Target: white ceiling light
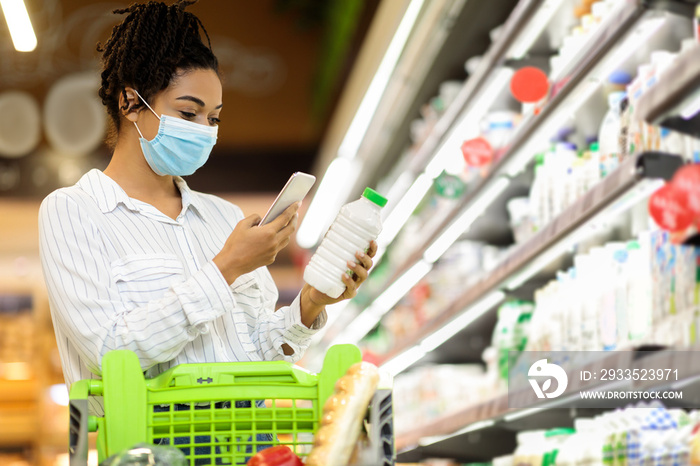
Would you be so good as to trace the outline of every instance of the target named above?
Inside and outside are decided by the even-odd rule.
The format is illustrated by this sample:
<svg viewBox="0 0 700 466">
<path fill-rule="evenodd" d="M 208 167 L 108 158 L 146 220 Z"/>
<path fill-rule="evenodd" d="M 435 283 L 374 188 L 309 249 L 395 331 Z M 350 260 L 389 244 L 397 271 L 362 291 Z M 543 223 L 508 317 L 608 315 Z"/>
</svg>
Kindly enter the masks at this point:
<svg viewBox="0 0 700 466">
<path fill-rule="evenodd" d="M 446 168 L 452 164 L 451 160 L 456 156 L 463 159 L 461 151 L 461 146 L 464 141 L 479 136 L 479 123 L 492 106 L 495 100 L 502 95 L 514 73 L 511 68 L 501 68 L 496 71 L 488 84 L 463 114 L 451 130 L 425 169 L 425 173 L 433 178 L 439 176 Z"/>
<path fill-rule="evenodd" d="M 395 377 L 395 376 L 414 364 L 424 357 L 426 354 L 424 350 L 419 346 L 415 346 L 410 349 L 400 354 L 394 358 L 381 365 L 380 368 Z"/>
<path fill-rule="evenodd" d="M 359 107 L 338 150 L 339 157 L 352 158 L 356 156 L 360 145 L 379 104 L 381 98 L 393 73 L 423 4 L 425 0 L 411 0 L 409 5 L 395 33 Z"/>
<path fill-rule="evenodd" d="M 423 261 L 419 261 L 394 282 L 380 295 L 375 300 L 370 307 L 366 308 L 331 344 L 351 343 L 355 344 L 359 341 L 373 329 L 385 314 L 389 312 L 399 301 L 405 295 L 432 269 L 432 265 Z"/>
<path fill-rule="evenodd" d="M 37 45 L 37 39 L 31 23 L 27 9 L 23 0 L 0 0 L 0 5 L 2 8 L 15 49 L 21 52 L 29 52 L 34 50 Z"/>
<path fill-rule="evenodd" d="M 330 225 L 332 220 L 339 210 L 343 201 L 348 196 L 348 191 L 355 181 L 361 168 L 361 161 L 337 158 L 330 164 L 305 215 L 297 233 L 296 240 L 299 246 L 303 248 L 309 248 L 314 247 Z"/>
<path fill-rule="evenodd" d="M 458 333 L 495 306 L 505 299 L 505 293 L 499 290 L 490 293 L 474 304 L 468 307 L 457 317 L 443 327 L 424 339 L 419 346 L 427 353 L 438 347 Z"/>
<path fill-rule="evenodd" d="M 331 223 L 330 216 L 335 214 L 353 187 L 359 173 L 360 164 L 356 163 L 357 170 L 349 174 L 343 170 L 342 164 L 350 160 L 355 160 L 360 146 L 405 46 L 418 17 L 425 0 L 411 0 L 363 98 L 338 149 L 338 156 L 329 166 L 315 195 L 297 235 L 297 243 L 304 248 L 310 248 L 316 245 L 324 231 Z"/>
<path fill-rule="evenodd" d="M 470 207 L 463 211 L 457 219 L 427 248 L 424 254 L 424 258 L 427 262 L 432 263 L 438 260 L 451 245 L 464 233 L 470 228 L 473 223 L 509 185 L 509 180 L 500 176 L 492 182 L 488 187 L 483 190 L 476 200 L 472 203 Z"/>
<path fill-rule="evenodd" d="M 422 173 L 414 182 L 393 210 L 392 210 L 383 223 L 383 228 L 377 240 L 378 246 L 385 247 L 391 243 L 430 189 L 433 184 L 433 179 Z"/>
</svg>

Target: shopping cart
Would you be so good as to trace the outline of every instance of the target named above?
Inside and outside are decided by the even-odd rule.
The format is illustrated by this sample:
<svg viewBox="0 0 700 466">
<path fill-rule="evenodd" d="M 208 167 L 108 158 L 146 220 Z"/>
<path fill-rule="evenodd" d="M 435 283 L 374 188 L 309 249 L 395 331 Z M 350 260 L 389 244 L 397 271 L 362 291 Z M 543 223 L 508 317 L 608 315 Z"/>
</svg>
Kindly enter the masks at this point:
<svg viewBox="0 0 700 466">
<path fill-rule="evenodd" d="M 355 345 L 335 345 L 328 350 L 321 373 L 313 374 L 284 361 L 188 364 L 179 365 L 151 379 L 145 379 L 135 353 L 125 350 L 107 352 L 102 363 L 102 380 L 88 379 L 74 383 L 70 391 L 70 465 L 87 465 L 88 432 L 98 431 L 97 445 L 99 461 L 141 443 L 178 446 L 192 465 L 204 463 L 234 465 L 243 464 L 261 445 L 286 445 L 303 458 L 310 452 L 314 433 L 318 429 L 324 403 L 333 392 L 335 383 L 362 356 Z M 368 408 L 370 454 L 376 454 L 376 465 L 394 465 L 393 419 L 390 387 L 377 390 Z M 88 396 L 103 396 L 105 415 L 101 417 L 88 415 Z M 266 400 L 266 407 L 260 407 L 260 400 Z"/>
</svg>

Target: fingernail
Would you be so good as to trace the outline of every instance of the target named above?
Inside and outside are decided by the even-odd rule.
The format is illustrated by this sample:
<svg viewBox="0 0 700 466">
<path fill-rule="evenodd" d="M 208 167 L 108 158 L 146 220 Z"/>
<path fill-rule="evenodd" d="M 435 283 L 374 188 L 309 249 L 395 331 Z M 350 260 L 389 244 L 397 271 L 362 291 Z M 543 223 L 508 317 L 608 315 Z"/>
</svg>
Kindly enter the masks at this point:
<svg viewBox="0 0 700 466">
<path fill-rule="evenodd" d="M 359 256 L 360 258 L 364 258 L 365 257 L 365 253 L 361 251 L 359 251 Z"/>
</svg>

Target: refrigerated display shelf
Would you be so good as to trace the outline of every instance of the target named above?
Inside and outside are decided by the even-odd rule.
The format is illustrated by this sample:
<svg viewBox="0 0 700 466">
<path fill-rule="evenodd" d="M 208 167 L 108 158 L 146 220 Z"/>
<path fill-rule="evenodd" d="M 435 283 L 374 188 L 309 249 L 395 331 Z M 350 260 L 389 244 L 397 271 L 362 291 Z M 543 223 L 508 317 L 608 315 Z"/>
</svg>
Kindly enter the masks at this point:
<svg viewBox="0 0 700 466">
<path fill-rule="evenodd" d="M 601 87 L 602 82 L 591 82 L 588 75 L 605 59 L 611 60 L 618 56 L 619 48 L 615 46 L 625 37 L 630 38 L 637 33 L 636 25 L 641 24 L 645 14 L 653 9 L 673 10 L 668 2 L 643 2 L 627 0 L 611 19 L 605 22 L 593 37 L 595 41 L 585 47 L 586 53 L 571 69 L 572 76 L 561 78 L 562 85 L 538 114 L 527 117 L 517 129 L 504 154 L 492 167 L 488 174 L 461 198 L 440 223 L 435 221 L 436 227 L 423 232 L 415 242 L 415 246 L 407 251 L 404 259 L 386 276 L 382 278 L 382 286 L 376 287 L 377 291 L 367 296 L 363 296 L 363 302 L 371 303 L 388 287 L 424 259 L 426 250 L 438 238 L 459 218 L 473 213 L 476 218 L 491 206 L 498 196 L 490 196 L 504 179 L 512 182 L 515 174 L 527 166 L 535 156 L 524 149 L 535 141 L 545 137 L 542 133 L 560 118 L 563 111 L 563 104 L 571 104 L 568 98 L 574 92 L 577 101 L 583 88 L 590 92 L 590 86 Z M 464 302 L 471 302 L 484 294 L 484 289 L 477 285 L 474 290 L 467 291 L 468 298 L 460 297 L 438 320 L 447 320 L 464 307 Z M 329 331 L 321 346 L 327 345 L 337 332 Z M 586 196 L 587 202 L 591 202 L 591 197 Z M 609 180 L 606 186 L 613 182 Z M 552 231 L 552 227 L 545 230 Z M 432 263 L 433 258 L 427 260 Z M 369 280 L 373 279 L 371 273 Z"/>
<path fill-rule="evenodd" d="M 523 28 L 545 0 L 527 0 L 519 2 L 504 25 L 500 34 L 483 58 L 476 72 L 467 79 L 454 101 L 438 121 L 429 135 L 419 146 L 413 156 L 408 169 L 416 176 L 424 170 L 438 146 L 446 134 L 476 95 L 488 81 L 491 73 L 505 58 L 505 54 L 515 41 Z"/>
<path fill-rule="evenodd" d="M 617 169 L 564 211 L 545 227 L 526 242 L 518 246 L 487 276 L 463 293 L 434 319 L 422 326 L 420 332 L 396 344 L 394 350 L 382 358 L 380 364 L 391 360 L 417 345 L 426 338 L 447 325 L 465 309 L 474 305 L 487 295 L 502 288 L 514 289 L 518 286 L 509 286 L 508 281 L 534 263 L 580 228 L 600 214 L 604 213 L 608 208 L 623 207 L 619 205 L 629 196 L 637 192 L 634 188 L 655 179 L 669 180 L 683 164 L 682 157 L 656 152 L 646 152 L 636 156 L 627 158 Z M 495 301 L 492 308 L 501 302 Z"/>
<path fill-rule="evenodd" d="M 684 394 L 693 394 L 692 398 L 684 397 L 683 406 L 700 406 L 700 377 L 695 376 L 668 383 L 624 381 L 601 383 L 597 381 L 584 382 L 571 378 L 566 392 L 559 398 L 545 401 L 520 409 L 513 409 L 508 406 L 518 404 L 517 396 L 532 396 L 529 388 L 509 394 L 502 394 L 478 404 L 451 413 L 397 436 L 396 443 L 398 461 L 412 462 L 449 451 L 458 459 L 465 461 L 488 460 L 496 456 L 512 453 L 515 445 L 515 432 L 522 430 L 543 429 L 572 426 L 575 418 L 595 415 L 610 409 L 619 408 L 632 404 L 629 400 L 613 400 L 603 404 L 601 400 L 583 400 L 579 394 L 580 390 L 635 390 L 647 392 L 691 387 Z M 594 373 L 608 367 L 627 367 L 640 370 L 655 370 L 661 367 L 680 367 L 684 374 L 700 373 L 700 359 L 688 357 L 687 352 L 662 350 L 653 352 L 631 350 L 611 352 L 601 359 L 584 364 L 580 368 Z M 700 347 L 695 346 L 686 351 L 698 351 Z M 670 407 L 674 404 L 666 402 Z"/>
<path fill-rule="evenodd" d="M 561 78 L 559 87 L 538 115 L 526 117 L 517 130 L 500 159 L 492 166 L 488 173 L 474 188 L 466 193 L 446 216 L 445 220 L 423 234 L 410 254 L 395 270 L 389 282 L 393 282 L 414 264 L 420 260 L 425 250 L 450 224 L 460 213 L 470 208 L 484 191 L 492 185 L 495 179 L 505 174 L 511 163 L 521 148 L 538 132 L 554 111 L 558 109 L 567 96 L 583 82 L 587 75 L 614 46 L 623 35 L 628 32 L 647 9 L 645 5 L 628 1 L 615 17 L 610 20 L 600 29 L 582 55 L 582 60 L 572 67 L 570 75 Z"/>
<path fill-rule="evenodd" d="M 652 124 L 657 125 L 681 132 L 696 137 L 700 137 L 700 68 L 697 64 L 700 60 L 700 42 L 694 48 L 676 59 L 674 63 L 674 71 L 662 75 L 656 85 L 643 95 L 640 99 L 637 109 L 639 117 Z"/>
</svg>

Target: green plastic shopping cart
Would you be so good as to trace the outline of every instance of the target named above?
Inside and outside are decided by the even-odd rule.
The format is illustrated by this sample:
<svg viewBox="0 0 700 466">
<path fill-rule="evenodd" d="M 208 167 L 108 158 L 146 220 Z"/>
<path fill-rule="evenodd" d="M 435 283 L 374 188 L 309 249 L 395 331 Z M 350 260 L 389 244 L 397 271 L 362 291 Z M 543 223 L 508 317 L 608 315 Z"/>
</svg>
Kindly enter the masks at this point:
<svg viewBox="0 0 700 466">
<path fill-rule="evenodd" d="M 179 365 L 151 379 L 145 379 L 136 355 L 132 351 L 118 350 L 107 353 L 102 362 L 102 380 L 91 379 L 75 382 L 70 389 L 70 466 L 87 465 L 88 432 L 98 431 L 97 445 L 99 461 L 141 443 L 177 446 L 185 454 L 191 465 L 204 463 L 234 465 L 243 464 L 262 445 L 286 445 L 303 458 L 310 452 L 314 433 L 318 429 L 324 403 L 333 392 L 335 383 L 351 365 L 361 360 L 360 350 L 355 345 L 335 345 L 328 350 L 320 374 L 313 374 L 284 361 L 192 364 Z M 393 419 L 390 389 L 382 388 L 377 391 L 369 406 L 370 444 L 380 466 L 394 464 Z M 102 418 L 88 414 L 88 396 L 103 396 L 105 414 Z M 259 400 L 265 400 L 266 407 L 259 407 Z"/>
</svg>

